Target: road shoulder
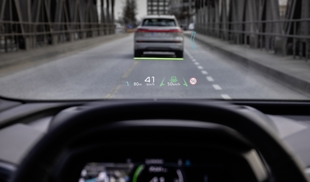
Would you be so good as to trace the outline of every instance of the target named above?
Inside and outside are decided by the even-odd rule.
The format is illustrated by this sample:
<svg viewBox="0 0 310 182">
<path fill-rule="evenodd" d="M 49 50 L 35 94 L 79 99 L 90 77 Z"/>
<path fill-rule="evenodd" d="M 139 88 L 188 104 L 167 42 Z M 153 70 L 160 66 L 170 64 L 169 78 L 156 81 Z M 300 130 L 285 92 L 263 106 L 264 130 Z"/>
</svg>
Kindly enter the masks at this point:
<svg viewBox="0 0 310 182">
<path fill-rule="evenodd" d="M 105 44 L 115 40 L 129 36 L 130 34 L 125 33 L 123 34 L 116 34 L 97 37 L 71 42 L 60 44 L 53 46 L 48 46 L 35 49 L 27 51 L 22 51 L 6 53 L 0 54 L 0 75 L 5 74 L 35 66 L 39 65 L 55 60 L 75 54 L 82 51 L 88 50 L 95 47 L 99 45 Z"/>
</svg>

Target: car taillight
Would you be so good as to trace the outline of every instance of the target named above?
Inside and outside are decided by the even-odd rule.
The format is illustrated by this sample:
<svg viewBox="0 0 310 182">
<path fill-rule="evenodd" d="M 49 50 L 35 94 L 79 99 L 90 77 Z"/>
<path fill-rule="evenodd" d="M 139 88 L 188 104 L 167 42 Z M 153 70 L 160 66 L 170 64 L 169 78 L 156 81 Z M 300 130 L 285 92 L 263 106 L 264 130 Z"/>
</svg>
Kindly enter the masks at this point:
<svg viewBox="0 0 310 182">
<path fill-rule="evenodd" d="M 146 32 L 149 32 L 149 30 L 147 29 L 138 29 L 137 28 L 136 33 Z"/>
<path fill-rule="evenodd" d="M 170 32 L 175 33 L 182 33 L 182 30 L 180 29 L 172 29 L 174 30 L 170 30 Z"/>
<path fill-rule="evenodd" d="M 137 28 L 136 33 L 149 32 L 147 33 L 158 32 L 173 33 L 182 33 L 182 30 L 180 29 L 167 29 L 163 30 L 157 29 L 140 29 L 142 28 L 138 29 Z"/>
</svg>

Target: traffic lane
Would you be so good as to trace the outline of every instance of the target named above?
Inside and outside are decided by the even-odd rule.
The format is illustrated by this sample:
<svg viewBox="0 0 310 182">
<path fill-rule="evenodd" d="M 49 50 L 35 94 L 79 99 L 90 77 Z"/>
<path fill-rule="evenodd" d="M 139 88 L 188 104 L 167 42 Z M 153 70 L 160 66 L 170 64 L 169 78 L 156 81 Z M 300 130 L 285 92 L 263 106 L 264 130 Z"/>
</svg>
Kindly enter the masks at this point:
<svg viewBox="0 0 310 182">
<path fill-rule="evenodd" d="M 122 38 L 79 53 L 68 57 L 63 58 L 38 66 L 12 74 L 0 77 L 0 93 L 2 96 L 27 99 L 27 98 L 36 99 L 102 99 L 122 81 L 122 76 L 131 66 L 133 62 L 133 36 Z"/>
<path fill-rule="evenodd" d="M 189 56 L 191 56 L 194 64 L 203 67 L 203 71 L 207 72 L 204 79 L 205 83 L 214 87 L 214 89 L 218 91 L 221 96 L 228 97 L 235 99 L 304 99 L 309 99 L 309 95 L 297 91 L 290 87 L 282 85 L 282 84 L 263 75 L 252 71 L 243 66 L 236 63 L 223 55 L 215 53 L 209 48 L 201 44 L 196 42 L 196 46 L 192 46 L 191 44 L 185 44 L 185 47 Z M 191 40 L 186 37 L 187 42 Z"/>
<path fill-rule="evenodd" d="M 180 60 L 173 61 L 169 60 L 139 60 L 135 61 L 136 65 L 129 75 L 125 78 L 118 88 L 117 92 L 116 92 L 110 97 L 120 99 L 129 98 L 137 98 L 141 99 L 152 98 L 171 98 L 175 99 L 180 98 L 204 98 L 217 99 L 221 96 L 214 90 L 212 86 L 203 82 L 205 76 L 201 74 L 201 70 L 194 65 L 191 60 L 189 56 L 184 53 L 184 60 L 180 61 Z M 190 82 L 191 77 L 197 79 L 197 83 L 193 85 Z M 178 80 L 174 83 L 170 80 L 174 78 L 174 77 Z M 146 78 L 150 78 L 150 82 L 146 82 Z M 165 57 L 162 55 L 156 55 L 160 58 Z M 155 55 L 148 55 L 154 57 Z M 140 86 L 134 86 L 140 84 Z M 154 85 L 152 84 L 154 80 Z"/>
<path fill-rule="evenodd" d="M 131 36 L 96 47 L 90 50 L 27 70 L 0 78 L 0 94 L 5 96 L 22 98 L 45 99 L 90 99 L 113 98 L 229 98 L 230 95 L 234 98 L 260 98 L 260 95 L 266 98 L 264 93 L 273 94 L 271 98 L 275 98 L 279 94 L 274 92 L 286 93 L 291 98 L 290 94 L 300 98 L 298 94 L 288 89 L 265 79 L 258 81 L 251 73 L 229 64 L 219 56 L 213 54 L 199 45 L 195 49 L 191 47 L 188 37 L 185 42 L 186 51 L 184 61 L 133 61 L 133 37 Z M 163 78 L 170 79 L 173 75 L 179 80 L 184 78 L 187 81 L 188 87 L 182 85 L 178 86 L 159 86 Z M 127 86 L 127 82 L 143 82 L 149 76 L 155 76 L 155 87 L 149 86 L 137 87 Z M 198 80 L 197 84 L 193 86 L 189 84 L 189 79 L 194 77 Z M 209 83 L 207 79 L 211 77 L 216 84 Z M 258 92 L 262 86 L 267 90 Z M 269 86 L 264 83 L 265 81 Z"/>
</svg>

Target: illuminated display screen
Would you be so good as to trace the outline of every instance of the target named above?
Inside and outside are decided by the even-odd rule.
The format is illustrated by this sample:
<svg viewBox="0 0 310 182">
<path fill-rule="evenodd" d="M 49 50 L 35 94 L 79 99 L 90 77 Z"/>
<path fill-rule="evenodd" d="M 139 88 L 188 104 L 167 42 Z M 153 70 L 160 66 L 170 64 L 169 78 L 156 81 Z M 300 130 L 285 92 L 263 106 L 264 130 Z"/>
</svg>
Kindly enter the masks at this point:
<svg viewBox="0 0 310 182">
<path fill-rule="evenodd" d="M 139 160 L 133 161 L 132 159 L 128 159 L 123 162 L 94 162 L 86 164 L 82 171 L 80 177 L 79 182 L 186 182 L 190 181 L 203 182 L 214 182 L 227 181 L 232 178 L 230 176 L 226 171 L 223 166 L 203 163 L 186 159 L 167 160 L 161 159 L 151 159 Z"/>
<path fill-rule="evenodd" d="M 170 87 L 179 86 L 185 87 L 194 86 L 196 85 L 198 81 L 195 77 L 188 78 L 173 76 L 165 78 L 167 77 L 164 77 L 159 79 L 154 76 L 148 76 L 142 81 L 138 80 L 132 81 L 126 81 L 126 86 L 155 86 L 162 87 L 166 86 Z"/>
</svg>

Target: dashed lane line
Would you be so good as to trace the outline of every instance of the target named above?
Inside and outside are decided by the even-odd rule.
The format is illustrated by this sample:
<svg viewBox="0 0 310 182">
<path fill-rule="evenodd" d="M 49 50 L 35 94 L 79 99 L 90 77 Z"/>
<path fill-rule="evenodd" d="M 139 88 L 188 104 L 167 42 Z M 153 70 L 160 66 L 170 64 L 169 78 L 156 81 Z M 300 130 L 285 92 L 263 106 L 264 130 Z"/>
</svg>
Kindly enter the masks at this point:
<svg viewBox="0 0 310 182">
<path fill-rule="evenodd" d="M 211 76 L 207 76 L 206 79 L 210 82 L 214 82 L 214 80 Z"/>
<path fill-rule="evenodd" d="M 199 65 L 199 64 L 187 50 L 185 50 L 185 51 L 194 63 L 195 65 Z M 230 96 L 226 94 L 222 94 L 221 96 L 223 99 L 230 100 L 231 98 Z M 205 75 L 209 73 L 208 72 L 204 70 L 201 69 L 203 69 L 203 67 L 201 66 L 197 66 L 198 69 L 200 69 L 203 71 L 200 72 Z M 222 90 L 222 89 L 219 85 L 215 84 L 211 85 L 213 86 L 215 90 Z M 214 82 L 214 80 L 211 76 L 207 76 L 206 79 L 210 82 Z"/>
<path fill-rule="evenodd" d="M 230 96 L 226 94 L 222 94 L 221 96 L 223 99 L 227 99 L 228 100 L 232 98 Z"/>
<path fill-rule="evenodd" d="M 222 90 L 222 89 L 219 85 L 215 84 L 213 84 L 214 89 L 217 90 Z"/>
</svg>

